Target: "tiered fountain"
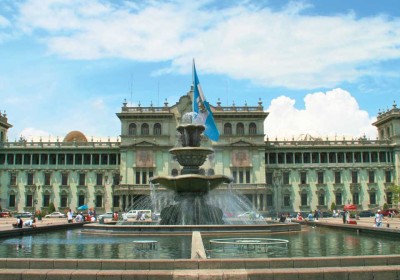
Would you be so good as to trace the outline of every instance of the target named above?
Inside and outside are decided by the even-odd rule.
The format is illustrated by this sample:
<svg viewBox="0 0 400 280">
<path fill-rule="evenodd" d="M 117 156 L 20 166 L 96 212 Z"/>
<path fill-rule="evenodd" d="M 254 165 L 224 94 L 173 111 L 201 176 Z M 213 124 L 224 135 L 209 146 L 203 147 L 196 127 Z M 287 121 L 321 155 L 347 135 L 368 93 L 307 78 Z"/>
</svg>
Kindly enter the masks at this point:
<svg viewBox="0 0 400 280">
<path fill-rule="evenodd" d="M 179 163 L 183 168 L 180 176 L 158 176 L 151 179 L 151 184 L 159 184 L 174 192 L 174 199 L 175 203 L 163 208 L 160 214 L 161 218 L 160 224 L 165 225 L 210 225 L 223 224 L 223 213 L 220 208 L 207 203 L 207 196 L 209 192 L 223 183 L 230 183 L 232 179 L 223 175 L 214 175 L 208 176 L 204 175 L 200 175 L 200 166 L 203 165 L 209 155 L 214 151 L 210 148 L 200 147 L 201 136 L 205 128 L 203 124 L 196 124 L 196 119 L 197 115 L 194 113 L 184 114 L 182 125 L 177 126 L 177 130 L 180 134 L 179 139 L 181 147 L 172 148 L 169 152 L 174 155 Z"/>
</svg>

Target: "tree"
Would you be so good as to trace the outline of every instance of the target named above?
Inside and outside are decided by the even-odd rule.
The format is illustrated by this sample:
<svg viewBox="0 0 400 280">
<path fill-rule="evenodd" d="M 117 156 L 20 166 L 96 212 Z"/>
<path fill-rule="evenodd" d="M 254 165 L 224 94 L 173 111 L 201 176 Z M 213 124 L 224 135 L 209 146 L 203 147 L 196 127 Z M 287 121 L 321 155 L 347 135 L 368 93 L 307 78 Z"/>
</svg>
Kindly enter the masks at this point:
<svg viewBox="0 0 400 280">
<path fill-rule="evenodd" d="M 330 206 L 331 211 L 336 210 L 336 206 L 335 202 L 332 202 L 331 207 Z"/>
<path fill-rule="evenodd" d="M 389 191 L 392 193 L 392 203 L 393 207 L 397 209 L 398 208 L 400 192 L 400 186 L 396 185 L 393 185 L 389 187 L 388 190 Z"/>
<path fill-rule="evenodd" d="M 49 205 L 48 212 L 49 210 L 49 213 L 55 212 L 56 211 L 54 203 L 51 202 Z"/>
</svg>

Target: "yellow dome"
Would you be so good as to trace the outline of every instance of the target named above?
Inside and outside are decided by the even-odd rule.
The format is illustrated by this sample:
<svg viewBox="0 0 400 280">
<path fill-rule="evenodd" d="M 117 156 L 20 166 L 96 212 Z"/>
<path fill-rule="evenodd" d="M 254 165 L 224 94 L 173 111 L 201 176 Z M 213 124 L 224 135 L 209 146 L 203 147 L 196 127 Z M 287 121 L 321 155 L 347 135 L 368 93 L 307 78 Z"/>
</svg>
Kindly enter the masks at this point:
<svg viewBox="0 0 400 280">
<path fill-rule="evenodd" d="M 64 142 L 87 142 L 87 138 L 86 137 L 82 132 L 78 131 L 70 131 L 65 137 L 63 141 Z"/>
</svg>

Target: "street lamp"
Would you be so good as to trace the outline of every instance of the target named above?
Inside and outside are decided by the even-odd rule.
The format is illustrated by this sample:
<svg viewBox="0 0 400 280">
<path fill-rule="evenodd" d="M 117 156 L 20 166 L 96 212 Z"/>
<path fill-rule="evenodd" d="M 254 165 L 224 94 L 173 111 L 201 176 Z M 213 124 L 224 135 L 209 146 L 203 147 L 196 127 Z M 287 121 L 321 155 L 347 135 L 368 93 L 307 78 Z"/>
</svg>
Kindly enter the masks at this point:
<svg viewBox="0 0 400 280">
<path fill-rule="evenodd" d="M 278 217 L 280 201 L 279 203 L 280 194 L 279 193 L 280 187 L 282 183 L 282 172 L 279 170 L 274 170 L 273 173 L 273 187 L 274 185 L 276 199 L 275 200 L 275 204 L 277 219 Z"/>
</svg>

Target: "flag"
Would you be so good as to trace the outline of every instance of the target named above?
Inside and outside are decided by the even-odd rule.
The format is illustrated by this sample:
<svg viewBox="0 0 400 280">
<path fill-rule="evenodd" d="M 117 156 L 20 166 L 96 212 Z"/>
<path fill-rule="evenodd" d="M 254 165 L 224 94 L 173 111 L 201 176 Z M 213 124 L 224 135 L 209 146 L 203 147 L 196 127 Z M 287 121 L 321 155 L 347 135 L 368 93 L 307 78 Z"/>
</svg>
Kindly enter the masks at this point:
<svg viewBox="0 0 400 280">
<path fill-rule="evenodd" d="M 202 123 L 205 125 L 205 129 L 204 133 L 210 140 L 217 141 L 219 140 L 219 132 L 216 125 L 209 103 L 206 101 L 200 84 L 197 75 L 194 60 L 193 62 L 193 85 L 194 89 L 193 98 L 193 112 L 197 113 L 199 118 L 203 119 Z"/>
</svg>

